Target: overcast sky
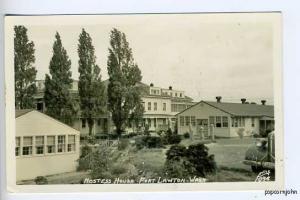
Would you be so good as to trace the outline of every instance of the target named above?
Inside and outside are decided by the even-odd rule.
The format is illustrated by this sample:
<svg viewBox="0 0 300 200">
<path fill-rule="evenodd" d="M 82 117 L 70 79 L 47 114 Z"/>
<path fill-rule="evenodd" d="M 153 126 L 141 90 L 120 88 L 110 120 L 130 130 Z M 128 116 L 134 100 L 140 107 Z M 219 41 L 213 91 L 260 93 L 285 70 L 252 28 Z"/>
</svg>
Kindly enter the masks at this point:
<svg viewBox="0 0 300 200">
<path fill-rule="evenodd" d="M 27 20 L 23 22 L 28 29 L 29 39 L 35 41 L 36 59 L 35 66 L 38 71 L 37 79 L 43 79 L 48 72 L 49 62 L 51 58 L 55 32 L 58 31 L 61 36 L 62 42 L 72 62 L 72 77 L 78 80 L 78 56 L 77 52 L 78 38 L 83 27 L 92 37 L 97 59 L 97 63 L 101 69 L 103 80 L 108 78 L 106 65 L 108 52 L 110 30 L 115 27 L 125 33 L 130 46 L 133 51 L 134 58 L 142 72 L 144 83 L 166 88 L 171 85 L 174 89 L 183 90 L 196 101 L 203 100 L 215 100 L 215 96 L 222 96 L 223 100 L 235 102 L 240 101 L 240 98 L 246 98 L 250 101 L 258 102 L 262 99 L 267 99 L 268 103 L 273 103 L 273 33 L 272 24 L 256 15 L 223 14 L 209 15 L 184 15 L 133 15 L 125 16 L 119 15 L 80 17 L 69 17 L 65 18 L 53 17 L 44 18 L 38 17 L 31 21 Z"/>
</svg>

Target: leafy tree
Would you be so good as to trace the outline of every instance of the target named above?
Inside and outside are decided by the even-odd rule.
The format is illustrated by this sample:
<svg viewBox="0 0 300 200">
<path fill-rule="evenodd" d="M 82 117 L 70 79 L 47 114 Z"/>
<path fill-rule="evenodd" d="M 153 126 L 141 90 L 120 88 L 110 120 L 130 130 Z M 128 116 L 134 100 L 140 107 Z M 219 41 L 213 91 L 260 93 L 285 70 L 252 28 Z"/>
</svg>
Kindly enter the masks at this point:
<svg viewBox="0 0 300 200">
<path fill-rule="evenodd" d="M 33 96 L 36 92 L 36 88 L 35 81 L 37 72 L 35 68 L 32 64 L 35 62 L 35 58 L 34 54 L 35 52 L 34 45 L 33 41 L 28 40 L 27 32 L 27 28 L 23 26 L 15 26 L 14 29 L 15 34 L 14 37 L 14 57 L 15 79 L 15 105 L 17 109 L 21 109 L 34 108 L 35 104 L 34 103 L 34 98 Z"/>
<path fill-rule="evenodd" d="M 44 97 L 46 109 L 46 113 L 51 116 L 67 124 L 72 125 L 77 113 L 77 103 L 70 93 L 70 88 L 71 90 L 73 80 L 71 78 L 72 74 L 70 70 L 71 66 L 71 61 L 68 56 L 66 51 L 62 45 L 62 42 L 58 31 L 55 36 L 55 41 L 53 45 L 53 55 L 51 59 L 49 67 L 50 75 L 46 74 L 45 79 L 45 90 Z"/>
<path fill-rule="evenodd" d="M 107 64 L 108 68 L 109 81 L 108 88 L 108 108 L 112 115 L 112 119 L 116 128 L 116 133 L 120 136 L 124 129 L 127 121 L 131 114 L 134 113 L 133 115 L 139 118 L 141 115 L 136 112 L 140 112 L 141 100 L 141 88 L 138 84 L 142 78 L 141 72 L 137 65 L 134 61 L 131 48 L 129 47 L 129 43 L 127 42 L 125 34 L 116 29 L 112 29 L 110 37 L 110 44 L 108 60 Z"/>
<path fill-rule="evenodd" d="M 139 103 L 139 105 L 138 103 L 134 109 L 134 110 L 130 115 L 128 124 L 129 123 L 133 123 L 133 131 L 136 126 L 138 132 L 139 130 L 140 132 L 140 126 L 143 119 L 143 115 L 145 111 L 143 106 L 142 103 Z"/>
<path fill-rule="evenodd" d="M 96 63 L 96 59 L 94 46 L 92 44 L 92 39 L 88 33 L 83 29 L 79 37 L 78 51 L 79 59 L 79 68 L 78 70 L 80 74 L 79 77 L 79 84 L 78 82 L 80 104 L 81 112 L 81 116 L 87 120 L 89 131 L 89 135 L 91 135 L 94 123 L 94 119 L 98 117 L 103 112 L 106 105 L 105 90 L 104 86 L 101 81 L 100 70 L 99 66 Z"/>
</svg>

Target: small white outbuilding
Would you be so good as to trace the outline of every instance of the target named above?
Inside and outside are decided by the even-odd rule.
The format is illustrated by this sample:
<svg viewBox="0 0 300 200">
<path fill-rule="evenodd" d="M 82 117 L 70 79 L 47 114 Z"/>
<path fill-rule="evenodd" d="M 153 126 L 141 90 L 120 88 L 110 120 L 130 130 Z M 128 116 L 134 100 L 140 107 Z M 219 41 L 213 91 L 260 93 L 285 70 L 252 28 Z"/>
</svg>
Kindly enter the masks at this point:
<svg viewBox="0 0 300 200">
<path fill-rule="evenodd" d="M 15 148 L 16 162 L 16 177 L 17 181 L 34 179 L 38 176 L 44 176 L 75 171 L 77 166 L 77 161 L 79 158 L 79 148 L 80 133 L 75 129 L 47 115 L 35 110 L 16 110 L 16 139 L 15 137 L 16 144 Z"/>
</svg>

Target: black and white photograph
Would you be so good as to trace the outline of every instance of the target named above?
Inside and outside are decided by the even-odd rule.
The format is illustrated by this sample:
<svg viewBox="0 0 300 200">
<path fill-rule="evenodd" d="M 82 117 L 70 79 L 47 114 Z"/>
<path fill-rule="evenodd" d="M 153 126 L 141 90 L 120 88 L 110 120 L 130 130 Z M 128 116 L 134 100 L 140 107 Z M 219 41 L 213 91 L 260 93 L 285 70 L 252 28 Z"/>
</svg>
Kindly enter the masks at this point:
<svg viewBox="0 0 300 200">
<path fill-rule="evenodd" d="M 264 13 L 125 14 L 107 15 L 5 16 L 6 83 L 7 87 L 6 105 L 7 127 L 6 131 L 8 182 L 20 190 L 24 187 L 46 190 L 43 186 L 70 185 L 91 191 L 125 187 L 122 191 L 205 190 L 227 190 L 280 188 L 283 184 L 283 151 L 281 59 L 281 13 Z"/>
</svg>

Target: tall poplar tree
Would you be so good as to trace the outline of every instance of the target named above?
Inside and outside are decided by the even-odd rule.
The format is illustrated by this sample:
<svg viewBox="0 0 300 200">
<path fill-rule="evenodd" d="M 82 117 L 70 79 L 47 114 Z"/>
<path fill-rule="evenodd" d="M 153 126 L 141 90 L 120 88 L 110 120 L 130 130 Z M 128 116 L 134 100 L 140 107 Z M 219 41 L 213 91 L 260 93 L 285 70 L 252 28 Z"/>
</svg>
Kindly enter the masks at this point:
<svg viewBox="0 0 300 200">
<path fill-rule="evenodd" d="M 95 50 L 92 44 L 92 39 L 88 33 L 83 29 L 79 37 L 78 51 L 79 59 L 79 66 L 78 70 L 80 74 L 79 77 L 79 81 L 78 85 L 79 89 L 79 97 L 80 101 L 81 117 L 87 120 L 89 131 L 89 135 L 91 135 L 94 123 L 95 123 L 95 119 L 99 117 L 99 115 L 103 113 L 105 109 L 106 103 L 105 92 L 105 88 L 101 80 L 100 69 L 96 62 Z"/>
<path fill-rule="evenodd" d="M 62 45 L 61 37 L 58 32 L 56 32 L 55 39 L 53 46 L 53 54 L 50 63 L 49 67 L 50 75 L 46 74 L 45 79 L 45 90 L 44 97 L 46 109 L 46 113 L 54 118 L 55 118 L 68 125 L 72 125 L 76 117 L 77 111 L 76 101 L 72 96 L 70 92 L 72 85 L 73 80 L 71 79 L 72 74 L 70 70 L 71 68 L 71 61 L 68 56 L 66 51 Z"/>
<path fill-rule="evenodd" d="M 108 69 L 109 80 L 108 89 L 108 108 L 112 115 L 112 119 L 116 127 L 116 131 L 118 135 L 122 135 L 129 118 L 134 119 L 135 122 L 142 117 L 141 112 L 143 112 L 142 106 L 141 93 L 141 89 L 139 83 L 142 78 L 141 72 L 137 65 L 134 61 L 131 48 L 129 47 L 129 43 L 127 42 L 125 34 L 116 29 L 112 29 L 110 37 L 110 45 L 108 59 L 107 63 Z"/>
<path fill-rule="evenodd" d="M 34 45 L 33 41 L 28 41 L 27 30 L 26 26 L 15 26 L 14 29 L 15 34 L 14 37 L 14 58 L 15 80 L 15 105 L 16 109 L 22 109 L 33 108 L 35 107 L 34 98 L 33 96 L 36 92 L 36 88 L 35 81 L 37 72 L 33 64 L 35 62 L 35 58 L 34 54 L 35 52 Z"/>
</svg>

